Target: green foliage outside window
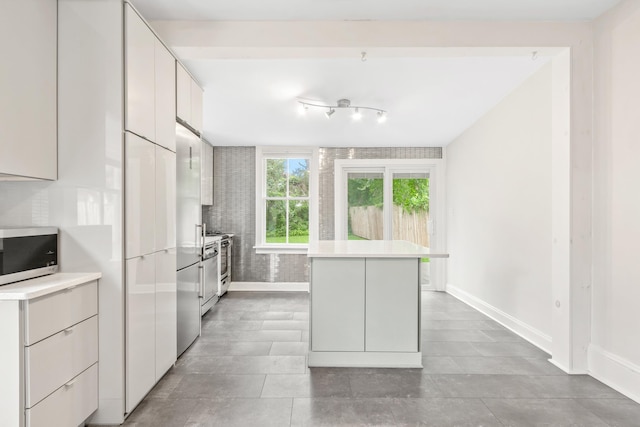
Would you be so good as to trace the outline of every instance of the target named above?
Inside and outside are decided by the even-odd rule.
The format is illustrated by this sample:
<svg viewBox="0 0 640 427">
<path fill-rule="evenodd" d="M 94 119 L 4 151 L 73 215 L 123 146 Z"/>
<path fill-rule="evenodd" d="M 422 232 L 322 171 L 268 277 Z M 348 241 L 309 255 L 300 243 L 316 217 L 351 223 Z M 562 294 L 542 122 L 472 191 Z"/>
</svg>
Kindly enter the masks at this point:
<svg viewBox="0 0 640 427">
<path fill-rule="evenodd" d="M 309 159 L 268 159 L 266 166 L 267 199 L 266 208 L 266 243 L 308 243 L 309 227 Z M 287 215 L 289 220 L 288 241 L 287 240 Z"/>
<path fill-rule="evenodd" d="M 393 180 L 393 204 L 402 207 L 404 211 L 408 213 L 429 211 L 429 179 L 425 178 L 404 178 Z M 361 206 L 374 206 L 382 208 L 383 204 L 383 178 L 353 178 L 348 180 L 348 204 L 350 207 Z"/>
</svg>

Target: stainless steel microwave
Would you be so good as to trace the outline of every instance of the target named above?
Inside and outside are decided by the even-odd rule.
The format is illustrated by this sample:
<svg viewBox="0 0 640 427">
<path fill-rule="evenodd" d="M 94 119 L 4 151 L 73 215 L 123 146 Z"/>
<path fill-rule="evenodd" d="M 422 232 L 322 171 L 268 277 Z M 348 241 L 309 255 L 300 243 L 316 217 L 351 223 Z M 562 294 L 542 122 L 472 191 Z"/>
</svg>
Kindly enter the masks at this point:
<svg viewBox="0 0 640 427">
<path fill-rule="evenodd" d="M 3 285 L 27 279 L 54 273 L 58 270 L 58 229 L 54 227 L 0 228 L 0 285 Z"/>
</svg>

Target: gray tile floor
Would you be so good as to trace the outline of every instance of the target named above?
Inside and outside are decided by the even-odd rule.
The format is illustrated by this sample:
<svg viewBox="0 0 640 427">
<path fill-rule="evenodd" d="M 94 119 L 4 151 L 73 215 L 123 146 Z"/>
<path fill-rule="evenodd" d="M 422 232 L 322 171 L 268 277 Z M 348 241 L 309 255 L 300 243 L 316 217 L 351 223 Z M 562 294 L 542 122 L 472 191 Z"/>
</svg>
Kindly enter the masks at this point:
<svg viewBox="0 0 640 427">
<path fill-rule="evenodd" d="M 129 426 L 259 426 L 350 425 L 510 426 L 640 426 L 640 405 L 628 399 L 589 376 L 568 376 L 547 362 L 548 355 L 473 309 L 444 293 L 423 292 L 423 369 L 306 368 L 306 355 L 308 340 L 308 293 L 229 293 L 203 319 L 203 333 L 125 422 Z"/>
</svg>

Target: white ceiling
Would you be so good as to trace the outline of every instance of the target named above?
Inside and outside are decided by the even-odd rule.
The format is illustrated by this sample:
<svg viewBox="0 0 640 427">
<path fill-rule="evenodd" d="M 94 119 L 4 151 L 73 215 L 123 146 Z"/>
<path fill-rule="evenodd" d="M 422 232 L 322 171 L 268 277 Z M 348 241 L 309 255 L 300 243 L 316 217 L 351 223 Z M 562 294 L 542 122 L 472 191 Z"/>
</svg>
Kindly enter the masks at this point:
<svg viewBox="0 0 640 427">
<path fill-rule="evenodd" d="M 359 51 L 314 49 L 317 56 L 274 56 L 266 49 L 243 50 L 240 58 L 227 55 L 195 54 L 183 45 L 173 45 L 170 39 L 165 40 L 204 87 L 204 137 L 216 145 L 307 145 L 330 146 L 439 146 L 448 144 L 544 64 L 555 53 L 542 49 L 536 60 L 532 60 L 531 49 L 515 49 L 494 53 L 478 50 L 433 49 L 429 50 L 369 47 L 366 63 L 360 60 Z M 591 20 L 620 0 L 341 0 L 131 0 L 148 21 L 198 20 L 227 21 L 271 20 L 485 20 L 570 21 Z M 353 104 L 389 110 L 389 120 L 383 124 L 376 123 L 374 115 L 364 116 L 361 122 L 353 122 L 346 111 L 337 111 L 329 121 L 322 110 L 310 109 L 305 117 L 298 116 L 297 97 L 332 105 L 340 98 L 349 98 Z"/>
<path fill-rule="evenodd" d="M 205 138 L 216 145 L 302 145 L 333 146 L 437 146 L 446 145 L 485 113 L 514 88 L 546 62 L 544 56 L 534 61 L 528 55 L 517 57 L 474 57 L 369 59 L 365 62 L 355 59 L 223 60 L 185 61 L 196 77 L 205 83 Z M 299 115 L 297 98 L 333 105 L 341 98 L 349 98 L 353 105 L 376 107 L 388 111 L 388 121 L 378 125 L 374 112 L 364 111 L 362 121 L 354 122 L 347 110 L 339 110 L 328 120 L 324 113 L 326 109 L 310 108 L 304 116 Z"/>
<path fill-rule="evenodd" d="M 148 20 L 220 20 L 225 21 L 250 20 L 386 20 L 517 20 L 540 21 L 575 21 L 592 20 L 603 12 L 619 2 L 619 0 L 392 0 L 213 0 L 133 0 L 134 4 Z"/>
</svg>

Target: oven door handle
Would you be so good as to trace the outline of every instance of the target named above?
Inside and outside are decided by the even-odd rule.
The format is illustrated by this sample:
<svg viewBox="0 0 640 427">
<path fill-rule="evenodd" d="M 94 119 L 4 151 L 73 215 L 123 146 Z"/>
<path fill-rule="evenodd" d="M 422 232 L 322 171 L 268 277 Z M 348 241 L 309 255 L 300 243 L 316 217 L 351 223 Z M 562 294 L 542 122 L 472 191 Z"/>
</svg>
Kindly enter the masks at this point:
<svg viewBox="0 0 640 427">
<path fill-rule="evenodd" d="M 204 298 L 204 292 L 206 276 L 205 273 L 205 268 L 204 264 L 199 266 L 200 272 L 200 277 L 199 298 Z"/>
</svg>

